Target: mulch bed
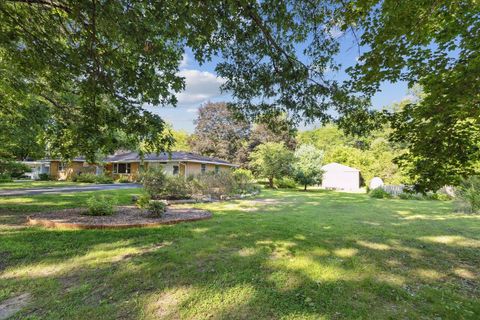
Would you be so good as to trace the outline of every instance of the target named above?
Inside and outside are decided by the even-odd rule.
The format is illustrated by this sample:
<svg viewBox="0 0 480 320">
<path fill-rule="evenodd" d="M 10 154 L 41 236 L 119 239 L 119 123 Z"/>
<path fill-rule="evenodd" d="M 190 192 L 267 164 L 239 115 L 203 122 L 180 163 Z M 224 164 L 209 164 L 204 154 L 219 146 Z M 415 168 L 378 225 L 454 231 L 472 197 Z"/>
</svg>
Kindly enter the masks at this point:
<svg viewBox="0 0 480 320">
<path fill-rule="evenodd" d="M 187 221 L 194 221 L 208 219 L 212 217 L 210 212 L 203 210 L 191 208 L 180 208 L 168 207 L 165 213 L 159 218 L 150 217 L 147 212 L 134 206 L 119 206 L 114 214 L 110 216 L 93 216 L 85 215 L 87 208 L 82 208 L 66 209 L 57 211 L 37 213 L 31 215 L 27 217 L 27 224 L 55 228 L 82 229 L 102 229 L 109 228 L 116 229 L 138 227 L 150 227 L 159 225 L 172 224 Z"/>
</svg>

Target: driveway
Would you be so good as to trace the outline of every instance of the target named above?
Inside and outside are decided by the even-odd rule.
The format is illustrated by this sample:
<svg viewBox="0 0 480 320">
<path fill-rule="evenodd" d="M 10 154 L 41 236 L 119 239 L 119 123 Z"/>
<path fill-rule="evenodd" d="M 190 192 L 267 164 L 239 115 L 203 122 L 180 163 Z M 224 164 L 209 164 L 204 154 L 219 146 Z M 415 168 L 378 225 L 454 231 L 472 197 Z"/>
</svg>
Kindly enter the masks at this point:
<svg viewBox="0 0 480 320">
<path fill-rule="evenodd" d="M 140 184 L 130 183 L 122 183 L 120 184 L 103 184 L 83 186 L 76 186 L 54 187 L 44 187 L 32 188 L 14 189 L 0 190 L 0 196 L 21 196 L 25 195 L 48 194 L 54 194 L 74 192 L 96 191 L 107 190 L 127 189 L 132 188 L 138 188 L 142 186 Z"/>
</svg>

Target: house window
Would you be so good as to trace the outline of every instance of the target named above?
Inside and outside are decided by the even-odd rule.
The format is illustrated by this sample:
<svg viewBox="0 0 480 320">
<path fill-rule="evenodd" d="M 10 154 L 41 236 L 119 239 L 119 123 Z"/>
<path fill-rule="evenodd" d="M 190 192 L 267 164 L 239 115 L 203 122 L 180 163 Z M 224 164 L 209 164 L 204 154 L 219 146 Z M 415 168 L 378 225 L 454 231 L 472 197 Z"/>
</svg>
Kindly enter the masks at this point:
<svg viewBox="0 0 480 320">
<path fill-rule="evenodd" d="M 65 171 L 67 167 L 67 164 L 64 162 L 59 162 L 58 167 L 58 171 Z"/>
<path fill-rule="evenodd" d="M 173 168 L 173 175 L 178 175 L 179 173 L 179 167 L 178 165 L 174 165 Z"/>
<path fill-rule="evenodd" d="M 220 169 L 219 165 L 215 165 L 215 173 L 217 173 L 218 174 L 220 170 Z"/>
<path fill-rule="evenodd" d="M 130 174 L 131 172 L 131 164 L 129 163 L 114 163 L 113 166 L 113 173 L 120 174 Z"/>
<path fill-rule="evenodd" d="M 201 173 L 205 173 L 206 171 L 206 164 L 201 164 Z"/>
</svg>

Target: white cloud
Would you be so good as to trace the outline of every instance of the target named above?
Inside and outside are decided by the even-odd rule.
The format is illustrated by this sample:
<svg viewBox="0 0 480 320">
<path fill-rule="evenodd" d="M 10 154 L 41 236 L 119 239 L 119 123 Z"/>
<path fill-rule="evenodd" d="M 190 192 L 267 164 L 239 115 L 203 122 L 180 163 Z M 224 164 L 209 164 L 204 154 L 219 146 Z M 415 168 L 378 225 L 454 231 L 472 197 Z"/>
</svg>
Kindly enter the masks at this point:
<svg viewBox="0 0 480 320">
<path fill-rule="evenodd" d="M 185 52 L 182 56 L 182 59 L 179 66 L 181 68 L 186 68 L 188 66 L 189 62 L 189 58 L 187 54 Z"/>
<path fill-rule="evenodd" d="M 225 80 L 215 75 L 214 73 L 192 69 L 184 69 L 179 72 L 178 75 L 185 78 L 185 90 L 177 95 L 179 106 L 190 106 L 199 105 L 204 102 L 221 96 L 220 86 L 225 82 Z"/>
<path fill-rule="evenodd" d="M 196 113 L 198 110 L 198 108 L 188 108 L 186 111 L 186 112 L 191 113 Z"/>
</svg>

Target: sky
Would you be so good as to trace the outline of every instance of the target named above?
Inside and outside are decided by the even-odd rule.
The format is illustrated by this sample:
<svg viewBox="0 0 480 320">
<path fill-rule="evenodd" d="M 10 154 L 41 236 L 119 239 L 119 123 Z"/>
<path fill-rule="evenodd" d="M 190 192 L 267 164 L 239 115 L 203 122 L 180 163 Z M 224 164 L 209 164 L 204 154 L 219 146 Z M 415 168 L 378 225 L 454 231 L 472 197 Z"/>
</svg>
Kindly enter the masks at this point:
<svg viewBox="0 0 480 320">
<path fill-rule="evenodd" d="M 189 133 L 193 133 L 195 127 L 194 122 L 197 116 L 197 110 L 203 104 L 209 101 L 214 102 L 227 101 L 231 101 L 231 96 L 227 93 L 221 93 L 220 87 L 224 80 L 216 75 L 215 70 L 216 64 L 220 61 L 219 58 L 213 58 L 212 61 L 199 65 L 195 60 L 191 52 L 187 49 L 180 66 L 179 75 L 185 78 L 186 89 L 177 95 L 178 101 L 177 107 L 148 107 L 147 109 L 159 115 L 173 126 L 174 129 L 187 131 Z M 408 89 L 406 83 L 383 83 L 380 90 L 373 98 L 372 103 L 374 108 L 380 109 L 393 103 L 399 102 L 408 96 Z M 336 56 L 337 61 L 345 67 L 355 64 L 359 54 L 358 47 L 354 45 L 353 40 L 348 34 L 343 35 L 339 33 L 341 47 L 340 53 Z M 298 128 L 301 130 L 311 129 L 317 125 L 303 125 Z M 331 74 L 331 76 L 339 79 L 345 77 L 345 73 Z"/>
</svg>

